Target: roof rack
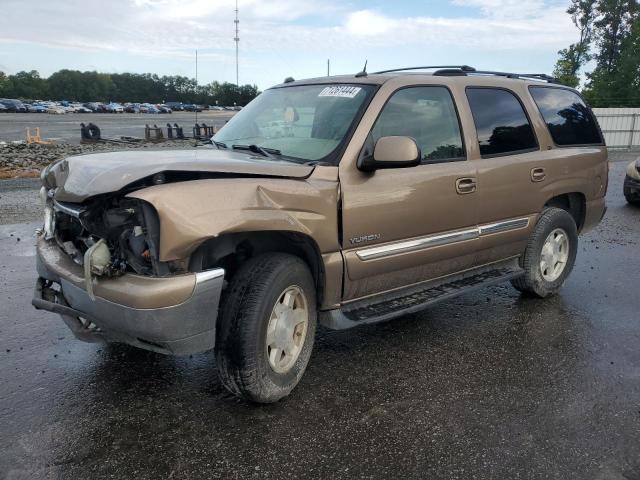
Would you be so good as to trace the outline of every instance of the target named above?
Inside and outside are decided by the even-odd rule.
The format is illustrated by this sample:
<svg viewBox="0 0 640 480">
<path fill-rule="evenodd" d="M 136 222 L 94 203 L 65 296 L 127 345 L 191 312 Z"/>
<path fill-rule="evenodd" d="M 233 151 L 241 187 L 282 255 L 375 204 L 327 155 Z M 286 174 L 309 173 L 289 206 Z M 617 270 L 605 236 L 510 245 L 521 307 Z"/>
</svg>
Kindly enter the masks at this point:
<svg viewBox="0 0 640 480">
<path fill-rule="evenodd" d="M 560 83 L 557 79 L 553 77 L 546 74 L 534 73 L 523 73 L 525 74 L 507 72 L 493 71 L 483 71 L 477 70 L 472 74 L 483 75 L 503 76 L 505 77 L 515 79 L 532 79 L 536 80 L 545 81 L 549 83 Z M 439 73 L 435 72 L 434 75 Z"/>
<path fill-rule="evenodd" d="M 373 74 L 378 74 L 398 72 L 418 70 L 437 69 L 432 75 L 441 76 L 455 76 L 478 75 L 486 75 L 501 76 L 514 79 L 532 79 L 541 81 L 545 81 L 549 83 L 560 83 L 557 79 L 546 74 L 541 74 L 531 73 L 523 74 L 507 72 L 477 70 L 473 67 L 466 65 L 452 65 L 450 66 L 429 66 L 409 67 L 392 69 L 375 72 Z"/>
<path fill-rule="evenodd" d="M 440 66 L 427 66 L 409 67 L 392 69 L 374 72 L 374 74 L 379 74 L 397 72 L 414 70 L 437 69 L 454 69 L 459 70 L 465 72 L 474 72 L 476 69 L 467 65 L 458 65 L 444 66 Z"/>
</svg>

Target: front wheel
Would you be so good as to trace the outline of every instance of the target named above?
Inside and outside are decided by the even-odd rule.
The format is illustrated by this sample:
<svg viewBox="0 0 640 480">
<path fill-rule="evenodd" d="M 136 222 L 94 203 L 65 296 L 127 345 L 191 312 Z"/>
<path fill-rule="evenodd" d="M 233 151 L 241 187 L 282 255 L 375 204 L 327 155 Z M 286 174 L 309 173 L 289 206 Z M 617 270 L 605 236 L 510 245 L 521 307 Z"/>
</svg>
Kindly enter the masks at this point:
<svg viewBox="0 0 640 480">
<path fill-rule="evenodd" d="M 540 216 L 532 233 L 522 259 L 521 264 L 525 273 L 512 281 L 513 286 L 520 291 L 533 294 L 542 298 L 555 294 L 562 285 L 572 270 L 576 257 L 578 242 L 578 237 L 576 224 L 572 216 L 565 210 L 558 208 L 549 208 L 544 210 Z"/>
<path fill-rule="evenodd" d="M 224 298 L 219 319 L 216 343 L 216 356 L 220 378 L 225 387 L 233 393 L 249 400 L 261 403 L 272 403 L 289 394 L 301 379 L 309 360 L 313 346 L 316 327 L 316 305 L 315 284 L 306 264 L 299 258 L 288 254 L 274 253 L 261 255 L 246 262 L 233 277 Z"/>
</svg>

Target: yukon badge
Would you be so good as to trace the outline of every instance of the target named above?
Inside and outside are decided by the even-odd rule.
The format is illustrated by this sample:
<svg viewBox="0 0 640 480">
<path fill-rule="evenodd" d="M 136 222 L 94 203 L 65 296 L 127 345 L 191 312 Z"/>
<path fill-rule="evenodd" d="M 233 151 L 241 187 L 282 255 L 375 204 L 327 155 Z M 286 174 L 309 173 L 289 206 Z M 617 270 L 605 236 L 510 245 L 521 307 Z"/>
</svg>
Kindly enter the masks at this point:
<svg viewBox="0 0 640 480">
<path fill-rule="evenodd" d="M 381 236 L 378 232 L 374 234 L 364 235 L 350 238 L 350 243 L 353 245 L 369 242 L 376 240 L 380 240 Z"/>
</svg>

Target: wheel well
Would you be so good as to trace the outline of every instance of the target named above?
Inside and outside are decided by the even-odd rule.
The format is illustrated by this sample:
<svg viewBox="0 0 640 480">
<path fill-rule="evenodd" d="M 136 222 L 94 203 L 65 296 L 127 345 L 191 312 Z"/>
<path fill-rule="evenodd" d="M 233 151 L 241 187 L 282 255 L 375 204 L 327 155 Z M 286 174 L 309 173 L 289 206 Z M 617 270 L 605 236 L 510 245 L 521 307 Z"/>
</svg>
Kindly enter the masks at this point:
<svg viewBox="0 0 640 480">
<path fill-rule="evenodd" d="M 217 267 L 225 268 L 225 281 L 231 280 L 242 264 L 248 260 L 258 255 L 271 252 L 288 253 L 300 258 L 306 263 L 310 270 L 316 286 L 318 304 L 322 303 L 324 290 L 324 266 L 318 246 L 312 238 L 304 234 L 294 232 L 278 231 L 261 231 L 228 234 L 208 240 L 199 246 L 192 255 L 189 262 L 189 270 L 193 272 L 201 271 Z"/>
<path fill-rule="evenodd" d="M 586 200 L 584 194 L 577 192 L 573 192 L 556 196 L 550 199 L 545 203 L 545 207 L 554 207 L 564 209 L 574 218 L 578 232 L 581 230 L 584 223 L 586 210 Z"/>
</svg>

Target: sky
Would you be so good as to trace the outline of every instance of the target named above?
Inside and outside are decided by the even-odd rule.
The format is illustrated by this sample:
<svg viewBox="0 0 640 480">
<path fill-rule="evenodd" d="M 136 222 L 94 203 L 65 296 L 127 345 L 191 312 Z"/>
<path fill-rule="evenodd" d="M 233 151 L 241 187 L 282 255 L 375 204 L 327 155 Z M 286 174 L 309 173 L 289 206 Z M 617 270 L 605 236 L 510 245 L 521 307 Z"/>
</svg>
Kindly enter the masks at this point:
<svg viewBox="0 0 640 480">
<path fill-rule="evenodd" d="M 328 58 L 331 62 L 331 74 L 357 73 L 367 59 L 369 72 L 395 67 L 467 64 L 479 69 L 551 74 L 559 50 L 576 41 L 578 33 L 566 12 L 569 0 L 394 0 L 239 0 L 240 32 L 239 83 L 257 84 L 260 90 L 281 82 L 285 77 L 304 78 L 326 75 Z M 63 68 L 114 73 L 127 72 L 195 76 L 195 50 L 198 50 L 198 83 L 207 83 L 214 80 L 235 82 L 234 0 L 0 0 L 0 70 L 10 74 L 23 70 L 38 70 L 43 77 Z"/>
</svg>

